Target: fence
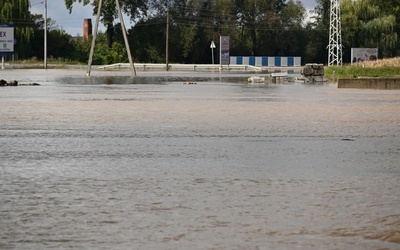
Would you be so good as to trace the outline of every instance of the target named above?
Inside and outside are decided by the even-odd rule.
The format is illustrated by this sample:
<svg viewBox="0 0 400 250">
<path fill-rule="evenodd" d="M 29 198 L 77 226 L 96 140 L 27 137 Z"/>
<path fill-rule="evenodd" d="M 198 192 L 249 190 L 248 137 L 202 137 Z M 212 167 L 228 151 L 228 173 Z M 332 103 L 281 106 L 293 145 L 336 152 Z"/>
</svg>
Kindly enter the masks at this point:
<svg viewBox="0 0 400 250">
<path fill-rule="evenodd" d="M 260 67 L 286 67 L 284 66 L 293 67 L 300 67 L 301 65 L 301 57 L 296 57 L 292 56 L 286 57 L 261 56 L 260 56 L 231 56 L 230 59 L 230 65 L 248 65 Z"/>
</svg>

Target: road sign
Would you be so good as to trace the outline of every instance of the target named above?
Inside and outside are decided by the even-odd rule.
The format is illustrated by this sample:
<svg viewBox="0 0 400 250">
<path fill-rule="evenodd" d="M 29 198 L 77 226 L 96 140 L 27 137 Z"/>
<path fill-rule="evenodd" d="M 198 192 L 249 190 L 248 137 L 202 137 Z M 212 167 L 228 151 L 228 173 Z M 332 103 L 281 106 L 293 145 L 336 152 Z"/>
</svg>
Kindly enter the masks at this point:
<svg viewBox="0 0 400 250">
<path fill-rule="evenodd" d="M 215 49 L 216 47 L 214 42 L 212 40 L 210 47 L 211 49 Z"/>
<path fill-rule="evenodd" d="M 220 36 L 220 65 L 229 65 L 230 59 L 230 54 L 229 49 L 230 51 L 229 45 L 230 37 L 228 36 Z"/>
<path fill-rule="evenodd" d="M 9 24 L 3 25 L 0 24 L 0 54 L 4 55 L 8 54 L 12 54 L 14 51 L 14 26 Z"/>
<path fill-rule="evenodd" d="M 215 43 L 212 41 L 210 46 L 212 55 L 212 64 L 214 64 L 214 48 L 216 48 Z"/>
</svg>

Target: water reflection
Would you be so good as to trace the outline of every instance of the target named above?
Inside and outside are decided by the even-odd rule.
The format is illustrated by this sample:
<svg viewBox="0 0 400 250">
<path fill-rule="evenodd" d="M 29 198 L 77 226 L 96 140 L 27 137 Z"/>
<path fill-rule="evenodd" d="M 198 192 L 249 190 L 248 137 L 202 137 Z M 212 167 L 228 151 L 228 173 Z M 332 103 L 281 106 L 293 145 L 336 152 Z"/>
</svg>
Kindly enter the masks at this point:
<svg viewBox="0 0 400 250">
<path fill-rule="evenodd" d="M 80 84 L 87 85 L 103 85 L 126 84 L 152 84 L 159 85 L 171 83 L 200 82 L 210 82 L 231 83 L 243 84 L 247 83 L 247 75 L 238 75 L 234 76 L 224 75 L 207 75 L 204 73 L 199 73 L 191 75 L 186 73 L 184 74 L 173 74 L 165 75 L 167 74 L 154 73 L 154 75 L 136 76 L 120 76 L 116 75 L 112 76 L 96 76 L 96 75 L 88 77 L 84 76 L 67 76 L 69 77 L 62 76 L 54 79 L 55 82 L 78 85 Z"/>
</svg>

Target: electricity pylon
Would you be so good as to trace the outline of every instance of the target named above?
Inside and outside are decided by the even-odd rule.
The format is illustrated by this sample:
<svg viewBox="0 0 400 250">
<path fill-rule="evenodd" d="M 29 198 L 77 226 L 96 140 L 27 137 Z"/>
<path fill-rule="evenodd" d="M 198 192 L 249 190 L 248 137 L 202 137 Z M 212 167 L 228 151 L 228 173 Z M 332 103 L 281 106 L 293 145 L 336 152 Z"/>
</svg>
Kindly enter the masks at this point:
<svg viewBox="0 0 400 250">
<path fill-rule="evenodd" d="M 328 66 L 334 66 L 332 65 L 342 66 L 342 46 L 341 27 L 340 4 L 340 0 L 331 0 L 330 3 L 330 27 L 329 31 L 328 60 Z"/>
<path fill-rule="evenodd" d="M 115 0 L 116 2 L 116 6 L 118 10 L 118 13 L 121 25 L 123 35 L 128 56 L 129 61 L 134 75 L 136 75 L 136 71 L 133 62 L 129 45 L 126 33 L 125 25 L 124 22 L 121 9 L 120 7 L 119 0 Z M 99 0 L 99 3 L 97 15 L 96 19 L 95 30 L 92 40 L 91 48 L 90 53 L 88 65 L 87 76 L 90 76 L 93 57 L 94 52 L 95 42 L 97 36 L 100 17 L 102 5 L 102 0 Z"/>
</svg>

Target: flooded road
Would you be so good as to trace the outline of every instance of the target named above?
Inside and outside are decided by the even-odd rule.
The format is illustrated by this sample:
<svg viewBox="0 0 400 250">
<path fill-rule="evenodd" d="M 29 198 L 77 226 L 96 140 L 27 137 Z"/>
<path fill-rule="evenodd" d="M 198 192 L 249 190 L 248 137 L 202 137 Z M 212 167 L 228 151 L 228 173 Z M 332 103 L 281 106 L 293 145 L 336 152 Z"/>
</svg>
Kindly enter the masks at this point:
<svg viewBox="0 0 400 250">
<path fill-rule="evenodd" d="M 400 242 L 400 90 L 337 89 L 334 84 L 322 85 L 283 84 L 279 85 L 247 85 L 247 75 L 233 74 L 173 72 L 139 72 L 139 76 L 132 78 L 125 72 L 93 72 L 91 78 L 84 77 L 85 72 L 62 70 L 2 70 L 0 78 L 22 82 L 38 82 L 41 86 L 0 87 L 0 249 L 319 249 L 399 249 Z M 183 82 L 196 82 L 188 86 Z"/>
</svg>

